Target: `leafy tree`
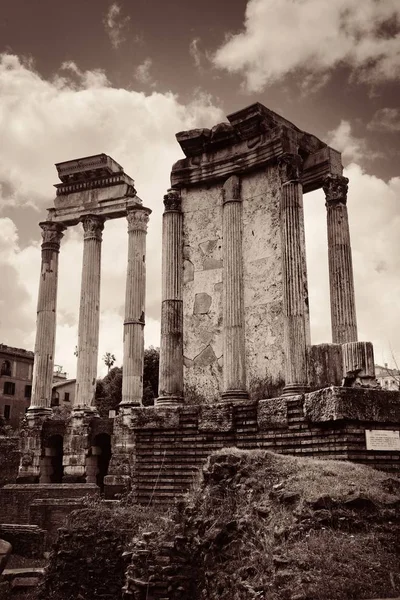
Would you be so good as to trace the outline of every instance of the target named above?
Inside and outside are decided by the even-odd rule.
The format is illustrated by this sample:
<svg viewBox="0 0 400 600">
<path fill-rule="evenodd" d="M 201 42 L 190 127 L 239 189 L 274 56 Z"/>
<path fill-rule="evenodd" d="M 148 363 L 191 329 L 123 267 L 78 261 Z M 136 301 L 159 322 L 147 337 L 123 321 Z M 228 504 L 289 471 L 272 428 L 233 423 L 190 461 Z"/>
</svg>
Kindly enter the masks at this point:
<svg viewBox="0 0 400 600">
<path fill-rule="evenodd" d="M 113 367 L 114 364 L 116 360 L 115 355 L 110 353 L 111 352 L 107 352 L 103 357 L 102 359 L 107 367 L 108 369 L 108 373 L 110 372 L 110 368 Z"/>
<path fill-rule="evenodd" d="M 122 398 L 122 367 L 112 367 L 103 379 L 99 379 L 96 384 L 95 401 L 96 406 L 99 412 L 100 416 L 107 417 L 110 410 L 116 410 Z M 143 402 L 144 406 L 152 406 L 158 394 L 159 348 L 150 347 L 144 351 L 143 397 Z"/>
</svg>

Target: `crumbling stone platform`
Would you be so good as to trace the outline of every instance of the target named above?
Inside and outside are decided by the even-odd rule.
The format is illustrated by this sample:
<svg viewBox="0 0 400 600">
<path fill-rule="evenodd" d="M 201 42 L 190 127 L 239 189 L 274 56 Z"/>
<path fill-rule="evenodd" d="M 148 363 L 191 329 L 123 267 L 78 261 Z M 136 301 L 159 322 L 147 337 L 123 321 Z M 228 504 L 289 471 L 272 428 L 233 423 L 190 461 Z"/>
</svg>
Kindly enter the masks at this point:
<svg viewBox="0 0 400 600">
<path fill-rule="evenodd" d="M 189 489 L 198 470 L 212 451 L 226 447 L 235 446 L 242 449 L 267 449 L 282 453 L 326 459 L 353 461 L 391 472 L 400 472 L 400 450 L 367 450 L 366 431 L 398 431 L 400 427 L 400 393 L 377 389 L 333 387 L 297 396 L 274 398 L 252 402 L 220 403 L 210 406 L 184 406 L 133 409 L 131 416 L 120 416 L 115 419 L 114 434 L 121 444 L 114 448 L 114 471 L 106 478 L 105 495 L 110 498 L 122 490 L 117 484 L 131 472 L 132 486 L 139 504 L 170 504 Z M 134 461 L 128 466 L 127 455 L 117 453 L 123 451 L 122 440 L 128 440 Z"/>
</svg>

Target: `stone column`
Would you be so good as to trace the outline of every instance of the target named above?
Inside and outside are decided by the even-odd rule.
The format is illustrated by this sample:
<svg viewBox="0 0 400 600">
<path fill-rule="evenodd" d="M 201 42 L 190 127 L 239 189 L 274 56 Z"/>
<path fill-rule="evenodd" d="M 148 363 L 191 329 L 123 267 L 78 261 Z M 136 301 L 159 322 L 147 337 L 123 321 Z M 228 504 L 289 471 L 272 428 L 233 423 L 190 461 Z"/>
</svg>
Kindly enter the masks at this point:
<svg viewBox="0 0 400 600">
<path fill-rule="evenodd" d="M 330 290 L 332 338 L 333 343 L 345 343 L 357 341 L 357 330 L 355 300 L 352 258 L 347 208 L 347 199 L 348 179 L 340 175 L 326 175 L 323 186 L 326 198 L 327 215 L 328 247 Z"/>
<path fill-rule="evenodd" d="M 146 253 L 146 234 L 150 211 L 146 208 L 136 208 L 128 211 L 127 215 L 128 225 L 128 261 L 126 285 L 124 332 L 123 374 L 121 407 L 138 406 L 142 404 L 143 388 L 144 334 L 145 317 Z"/>
<path fill-rule="evenodd" d="M 37 310 L 36 338 L 35 345 L 33 377 L 31 402 L 28 411 L 28 416 L 41 414 L 45 415 L 51 413 L 51 401 L 56 329 L 56 314 L 58 271 L 58 258 L 60 243 L 65 227 L 58 223 L 47 221 L 39 224 L 42 229 L 42 258 Z"/>
<path fill-rule="evenodd" d="M 83 265 L 82 270 L 80 308 L 78 332 L 78 351 L 77 370 L 76 391 L 73 409 L 74 413 L 82 411 L 87 412 L 95 412 L 93 405 L 95 391 L 97 371 L 100 306 L 100 287 L 101 253 L 102 232 L 104 227 L 104 219 L 94 215 L 88 215 L 82 218 L 84 233 Z"/>
<path fill-rule="evenodd" d="M 301 181 L 302 161 L 300 155 L 287 153 L 282 155 L 279 160 L 279 169 L 282 183 L 281 208 L 282 266 L 284 305 L 284 337 L 285 359 L 285 382 L 284 395 L 292 395 L 302 393 L 307 390 L 307 369 L 306 348 L 309 337 L 308 302 L 308 290 L 306 272 L 306 262 L 304 236 L 303 194 Z"/>
<path fill-rule="evenodd" d="M 170 189 L 164 197 L 165 210 L 163 215 L 162 288 L 161 334 L 159 380 L 159 396 L 156 401 L 156 405 L 175 405 L 183 402 L 183 312 L 182 289 L 182 234 L 183 218 L 181 208 L 181 199 L 179 190 Z"/>
<path fill-rule="evenodd" d="M 239 176 L 233 175 L 225 183 L 223 187 L 223 320 L 223 388 L 222 399 L 233 401 L 249 398 L 246 386 L 245 341 L 244 316 L 242 238 L 242 202 Z"/>
</svg>

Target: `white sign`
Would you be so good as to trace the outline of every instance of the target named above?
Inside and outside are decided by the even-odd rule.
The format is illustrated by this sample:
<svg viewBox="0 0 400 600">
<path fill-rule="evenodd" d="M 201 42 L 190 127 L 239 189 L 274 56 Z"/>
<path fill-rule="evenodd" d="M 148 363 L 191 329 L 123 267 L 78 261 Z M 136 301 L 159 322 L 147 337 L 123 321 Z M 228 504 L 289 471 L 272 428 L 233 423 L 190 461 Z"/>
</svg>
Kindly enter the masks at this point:
<svg viewBox="0 0 400 600">
<path fill-rule="evenodd" d="M 396 430 L 365 430 L 366 442 L 366 446 L 367 450 L 390 451 L 400 451 L 400 431 Z"/>
</svg>

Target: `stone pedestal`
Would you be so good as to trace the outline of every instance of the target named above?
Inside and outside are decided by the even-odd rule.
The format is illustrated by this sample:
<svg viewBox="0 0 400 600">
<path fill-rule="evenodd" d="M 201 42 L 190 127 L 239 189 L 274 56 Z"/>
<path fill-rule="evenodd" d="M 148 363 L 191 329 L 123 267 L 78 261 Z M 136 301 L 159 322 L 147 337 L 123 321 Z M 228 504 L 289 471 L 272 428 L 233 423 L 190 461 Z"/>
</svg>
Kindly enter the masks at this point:
<svg viewBox="0 0 400 600">
<path fill-rule="evenodd" d="M 163 234 L 162 281 L 161 337 L 160 351 L 159 396 L 156 401 L 156 405 L 175 405 L 183 402 L 183 321 L 182 288 L 182 219 L 180 191 L 170 189 L 164 197 Z"/>
<path fill-rule="evenodd" d="M 342 344 L 344 386 L 348 387 L 377 387 L 378 385 L 375 376 L 375 370 L 373 346 L 371 342 L 354 342 Z"/>
<path fill-rule="evenodd" d="M 143 386 L 144 336 L 145 315 L 146 255 L 146 233 L 150 210 L 145 208 L 137 209 L 129 210 L 127 214 L 129 239 L 128 244 L 128 261 L 126 287 L 124 333 L 123 375 L 121 408 L 125 409 L 132 406 L 142 405 Z"/>
<path fill-rule="evenodd" d="M 225 183 L 223 187 L 223 355 L 224 359 L 223 374 L 223 388 L 222 399 L 228 401 L 242 400 L 248 398 L 246 386 L 245 343 L 244 320 L 242 236 L 242 203 L 239 176 L 233 175 Z"/>
<path fill-rule="evenodd" d="M 332 336 L 333 343 L 344 343 L 357 341 L 357 329 L 354 284 L 350 235 L 347 208 L 347 199 L 348 179 L 340 175 L 327 175 L 324 180 L 323 188 L 326 196 L 328 245 L 331 314 Z"/>
<path fill-rule="evenodd" d="M 65 227 L 60 224 L 47 221 L 40 223 L 42 234 L 42 258 L 38 300 L 35 349 L 31 403 L 28 410 L 28 414 L 51 414 L 51 400 L 56 328 L 56 315 L 58 272 L 58 258 L 60 243 Z"/>
<path fill-rule="evenodd" d="M 308 289 L 306 273 L 306 265 L 304 241 L 304 221 L 301 177 L 302 161 L 300 155 L 290 154 L 283 154 L 279 160 L 279 167 L 282 184 L 281 207 L 282 263 L 282 269 L 284 300 L 284 335 L 285 357 L 285 382 L 284 395 L 294 395 L 307 391 L 307 368 L 306 349 L 309 338 L 308 301 Z"/>
<path fill-rule="evenodd" d="M 64 483 L 87 483 L 86 477 L 87 459 L 90 447 L 90 433 L 91 419 L 90 412 L 80 411 L 76 411 L 70 418 L 67 424 L 65 432 L 63 450 L 63 465 L 64 469 L 63 480 Z"/>
<path fill-rule="evenodd" d="M 95 412 L 93 404 L 95 392 L 97 369 L 100 308 L 100 286 L 102 231 L 104 227 L 104 221 L 100 216 L 88 215 L 82 218 L 84 231 L 84 241 L 79 320 L 78 337 L 78 353 L 76 390 L 73 413 L 82 411 L 87 412 Z"/>
<path fill-rule="evenodd" d="M 25 483 L 27 484 L 38 483 L 41 475 L 42 445 L 42 436 L 43 424 L 47 417 L 45 413 L 28 413 L 20 432 L 20 441 L 19 443 L 21 456 L 17 478 L 17 483 Z"/>
</svg>

